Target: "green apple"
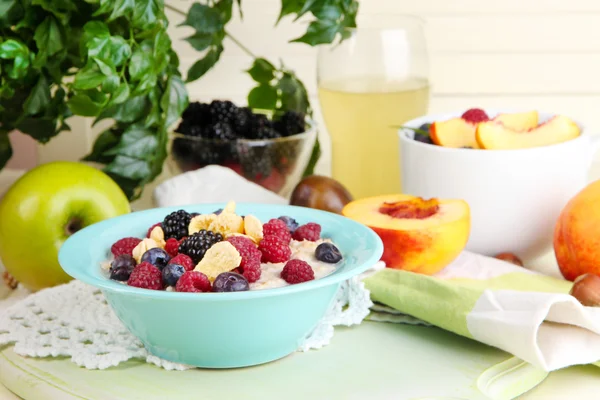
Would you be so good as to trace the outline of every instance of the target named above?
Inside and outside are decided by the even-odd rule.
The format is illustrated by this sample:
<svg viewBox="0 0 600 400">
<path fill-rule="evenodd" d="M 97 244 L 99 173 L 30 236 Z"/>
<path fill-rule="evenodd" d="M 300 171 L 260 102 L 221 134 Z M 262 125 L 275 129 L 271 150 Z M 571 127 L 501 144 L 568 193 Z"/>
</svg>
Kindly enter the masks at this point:
<svg viewBox="0 0 600 400">
<path fill-rule="evenodd" d="M 118 185 L 107 175 L 101 171 L 82 163 L 61 161 L 44 164 L 29 171 L 13 184 L 0 201 L 0 258 L 9 273 L 27 289 L 35 291 L 70 281 L 72 278 L 63 271 L 58 262 L 58 252 L 65 240 L 71 235 L 82 228 L 100 221 L 130 212 L 129 201 Z"/>
</svg>

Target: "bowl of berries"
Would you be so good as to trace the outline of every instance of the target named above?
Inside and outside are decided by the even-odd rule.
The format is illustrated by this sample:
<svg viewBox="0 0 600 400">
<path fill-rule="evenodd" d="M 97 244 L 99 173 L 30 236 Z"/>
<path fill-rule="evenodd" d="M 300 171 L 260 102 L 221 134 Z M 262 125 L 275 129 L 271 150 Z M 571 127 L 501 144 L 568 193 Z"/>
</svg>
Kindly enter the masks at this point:
<svg viewBox="0 0 600 400">
<path fill-rule="evenodd" d="M 383 252 L 383 246 L 378 236 L 366 226 L 337 214 L 302 207 L 260 204 L 205 204 L 179 208 L 160 208 L 141 211 L 106 220 L 85 228 L 70 237 L 60 249 L 59 261 L 64 270 L 73 277 L 100 289 L 117 317 L 144 345 L 151 354 L 169 361 L 205 368 L 232 368 L 256 365 L 279 359 L 293 353 L 326 313 L 342 282 L 362 273 L 379 260 Z"/>
<path fill-rule="evenodd" d="M 299 181 L 310 159 L 317 132 L 314 123 L 303 114 L 289 111 L 270 117 L 246 107 L 238 107 L 230 101 L 215 100 L 210 103 L 192 102 L 183 114 L 181 122 L 171 136 L 169 163 L 172 174 L 179 174 L 214 164 L 229 167 L 245 178 L 262 186 L 284 197 L 288 196 Z"/>
</svg>

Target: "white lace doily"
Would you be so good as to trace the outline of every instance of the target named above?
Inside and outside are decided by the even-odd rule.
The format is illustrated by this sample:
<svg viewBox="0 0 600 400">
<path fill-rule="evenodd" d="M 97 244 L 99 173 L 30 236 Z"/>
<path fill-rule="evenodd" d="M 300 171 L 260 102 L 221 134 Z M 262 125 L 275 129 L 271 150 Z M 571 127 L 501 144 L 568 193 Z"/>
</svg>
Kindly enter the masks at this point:
<svg viewBox="0 0 600 400">
<path fill-rule="evenodd" d="M 0 312 L 0 345 L 14 344 L 14 353 L 30 357 L 69 356 L 74 363 L 88 369 L 106 369 L 131 359 L 141 359 L 168 370 L 184 370 L 192 367 L 163 360 L 149 354 L 140 341 L 128 331 L 114 314 L 100 290 L 79 281 L 73 281 L 67 284 L 44 290 L 31 295 Z M 369 313 L 369 309 L 372 305 L 369 292 L 361 281 L 364 275 L 342 283 L 334 303 L 315 329 L 303 342 L 297 351 L 306 351 L 323 347 L 329 343 L 334 333 L 334 326 L 339 325 L 351 326 L 361 323 Z M 377 264 L 367 274 L 373 273 L 383 268 L 382 264 Z"/>
</svg>

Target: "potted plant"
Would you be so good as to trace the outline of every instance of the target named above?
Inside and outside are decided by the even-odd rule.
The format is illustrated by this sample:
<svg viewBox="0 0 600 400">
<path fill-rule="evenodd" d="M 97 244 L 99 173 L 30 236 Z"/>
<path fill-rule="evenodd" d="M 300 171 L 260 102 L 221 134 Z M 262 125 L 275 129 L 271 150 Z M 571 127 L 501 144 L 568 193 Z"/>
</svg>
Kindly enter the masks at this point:
<svg viewBox="0 0 600 400">
<path fill-rule="evenodd" d="M 293 71 L 256 56 L 225 30 L 235 9 L 233 0 L 222 0 L 194 3 L 186 13 L 156 0 L 2 0 L 0 4 L 0 170 L 13 154 L 7 134 L 16 129 L 42 143 L 47 142 L 64 130 L 69 130 L 68 118 L 73 115 L 93 118 L 95 123 L 108 118 L 115 122 L 98 136 L 91 151 L 83 160 L 101 164 L 104 171 L 116 181 L 131 200 L 138 198 L 144 187 L 161 173 L 167 153 L 168 130 L 179 118 L 189 103 L 185 83 L 199 79 L 218 62 L 223 49 L 223 39 L 228 36 L 254 59 L 248 72 L 257 84 L 248 95 L 248 107 L 275 111 L 295 110 L 310 114 L 311 109 L 305 87 Z M 279 19 L 289 16 L 301 17 L 308 14 L 313 16 L 304 35 L 291 41 L 314 46 L 347 38 L 355 24 L 358 3 L 354 0 L 283 0 Z M 167 32 L 168 21 L 165 15 L 165 6 L 185 15 L 184 24 L 193 28 L 195 33 L 186 39 L 196 50 L 204 52 L 204 56 L 189 69 L 185 80 L 179 70 L 179 62 Z M 319 156 L 319 147 L 317 141 L 307 173 L 311 172 Z M 237 7 L 242 14 L 241 1 L 237 0 Z"/>
</svg>

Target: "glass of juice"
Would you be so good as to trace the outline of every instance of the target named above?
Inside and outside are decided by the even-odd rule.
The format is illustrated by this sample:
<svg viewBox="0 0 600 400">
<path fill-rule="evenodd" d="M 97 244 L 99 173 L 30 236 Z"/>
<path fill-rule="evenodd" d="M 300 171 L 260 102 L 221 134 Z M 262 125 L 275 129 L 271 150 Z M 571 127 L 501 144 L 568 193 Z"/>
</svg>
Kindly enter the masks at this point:
<svg viewBox="0 0 600 400">
<path fill-rule="evenodd" d="M 357 198 L 401 192 L 398 128 L 405 122 L 427 113 L 429 98 L 429 63 L 423 21 L 418 17 L 402 15 L 371 15 L 357 18 L 357 28 L 352 31 L 351 36 L 340 43 L 319 47 L 317 71 L 319 100 L 332 147 L 332 177 L 342 183 Z"/>
</svg>

